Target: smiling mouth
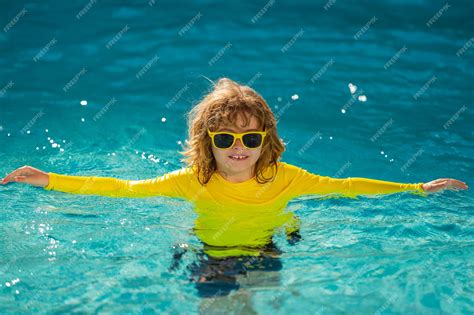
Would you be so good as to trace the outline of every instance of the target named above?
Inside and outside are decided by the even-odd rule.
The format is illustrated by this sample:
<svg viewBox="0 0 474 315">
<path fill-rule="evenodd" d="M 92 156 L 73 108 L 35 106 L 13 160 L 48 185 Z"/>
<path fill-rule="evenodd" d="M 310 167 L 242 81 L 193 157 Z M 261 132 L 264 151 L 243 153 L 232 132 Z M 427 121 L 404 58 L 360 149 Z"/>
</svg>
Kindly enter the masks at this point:
<svg viewBox="0 0 474 315">
<path fill-rule="evenodd" d="M 234 155 L 230 156 L 227 156 L 233 160 L 239 161 L 244 160 L 248 158 L 248 156 L 240 155 Z"/>
</svg>

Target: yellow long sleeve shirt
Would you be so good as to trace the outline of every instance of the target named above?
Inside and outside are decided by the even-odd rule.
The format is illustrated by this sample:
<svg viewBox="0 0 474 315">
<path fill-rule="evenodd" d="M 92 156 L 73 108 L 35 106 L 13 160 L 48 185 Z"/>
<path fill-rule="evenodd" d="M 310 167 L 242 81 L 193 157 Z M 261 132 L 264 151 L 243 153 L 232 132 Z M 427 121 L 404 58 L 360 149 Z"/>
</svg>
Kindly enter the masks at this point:
<svg viewBox="0 0 474 315">
<path fill-rule="evenodd" d="M 363 178 L 345 178 L 339 179 L 313 174 L 299 167 L 283 162 L 278 162 L 278 171 L 273 181 L 263 184 L 258 184 L 254 178 L 238 183 L 233 183 L 226 180 L 216 171 L 206 185 L 200 185 L 193 168 L 187 167 L 168 173 L 156 178 L 141 180 L 125 180 L 114 178 L 86 176 L 73 176 L 49 173 L 49 183 L 44 189 L 76 194 L 88 194 L 112 197 L 141 197 L 164 196 L 184 199 L 194 203 L 197 216 L 194 229 L 197 237 L 205 244 L 219 249 L 206 249 L 207 253 L 212 256 L 257 255 L 258 249 L 269 242 L 275 230 L 281 226 L 295 224 L 293 213 L 284 210 L 291 199 L 306 195 L 355 197 L 359 195 L 388 194 L 408 191 L 425 196 L 422 187 L 423 183 L 407 184 Z M 272 175 L 272 169 L 268 167 L 264 172 L 266 179 Z"/>
</svg>

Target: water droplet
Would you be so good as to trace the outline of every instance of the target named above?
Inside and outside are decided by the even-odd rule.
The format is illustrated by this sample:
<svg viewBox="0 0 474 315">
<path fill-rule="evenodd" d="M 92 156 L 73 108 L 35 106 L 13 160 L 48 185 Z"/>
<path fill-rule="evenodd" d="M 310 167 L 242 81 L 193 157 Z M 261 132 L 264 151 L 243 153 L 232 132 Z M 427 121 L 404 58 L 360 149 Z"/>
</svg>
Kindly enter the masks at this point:
<svg viewBox="0 0 474 315">
<path fill-rule="evenodd" d="M 279 102 L 283 101 L 282 100 L 282 97 L 278 97 L 277 100 Z"/>
<path fill-rule="evenodd" d="M 48 133 L 50 131 L 47 129 L 45 129 L 45 132 Z"/>
<path fill-rule="evenodd" d="M 358 100 L 362 102 L 366 102 L 367 101 L 367 97 L 364 95 L 360 95 L 359 97 L 358 95 Z"/>
<path fill-rule="evenodd" d="M 346 110 L 345 109 L 341 109 L 341 111 L 344 115 L 346 112 Z"/>
<path fill-rule="evenodd" d="M 28 129 L 27 134 L 30 134 L 32 132 L 29 130 Z"/>
<path fill-rule="evenodd" d="M 299 98 L 300 97 L 296 94 L 295 93 L 292 97 L 291 95 L 291 99 L 294 100 L 298 100 Z"/>
<path fill-rule="evenodd" d="M 161 120 L 162 122 L 166 122 L 166 118 L 164 116 Z"/>
<path fill-rule="evenodd" d="M 36 150 L 39 150 L 39 147 L 36 147 Z"/>
<path fill-rule="evenodd" d="M 59 145 L 57 143 L 53 143 L 52 146 L 54 148 L 55 148 Z"/>
<path fill-rule="evenodd" d="M 84 122 L 86 120 L 83 118 L 81 118 L 81 121 Z"/>
<path fill-rule="evenodd" d="M 351 93 L 352 94 L 354 94 L 357 90 L 357 86 L 351 83 L 349 83 L 348 86 Z"/>
<path fill-rule="evenodd" d="M 383 155 L 384 153 L 384 151 L 379 152 Z"/>
<path fill-rule="evenodd" d="M 88 104 L 86 100 L 83 100 L 79 103 L 83 106 L 86 106 Z"/>
</svg>

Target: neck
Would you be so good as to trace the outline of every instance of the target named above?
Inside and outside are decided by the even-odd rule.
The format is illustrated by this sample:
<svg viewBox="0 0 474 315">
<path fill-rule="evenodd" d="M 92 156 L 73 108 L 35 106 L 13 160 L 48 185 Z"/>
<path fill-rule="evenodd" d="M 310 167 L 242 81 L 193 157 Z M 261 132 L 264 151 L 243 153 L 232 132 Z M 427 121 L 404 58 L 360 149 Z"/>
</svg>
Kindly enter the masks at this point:
<svg viewBox="0 0 474 315">
<path fill-rule="evenodd" d="M 254 177 L 255 173 L 253 168 L 251 168 L 251 169 L 236 173 L 232 173 L 223 171 L 221 170 L 217 170 L 218 173 L 228 181 L 233 183 L 237 183 L 244 182 Z"/>
</svg>

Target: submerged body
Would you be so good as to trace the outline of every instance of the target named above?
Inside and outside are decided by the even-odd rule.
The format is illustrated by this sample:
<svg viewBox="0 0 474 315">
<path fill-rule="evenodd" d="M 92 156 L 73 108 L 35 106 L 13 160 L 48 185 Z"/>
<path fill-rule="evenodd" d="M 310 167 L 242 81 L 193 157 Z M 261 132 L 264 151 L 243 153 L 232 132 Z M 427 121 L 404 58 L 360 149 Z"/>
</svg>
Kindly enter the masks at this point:
<svg viewBox="0 0 474 315">
<path fill-rule="evenodd" d="M 274 174 L 273 180 L 263 184 L 256 182 L 255 177 L 243 182 L 236 183 L 227 181 L 217 171 L 213 174 L 210 181 L 205 185 L 200 184 L 193 168 L 185 167 L 153 179 L 137 180 L 123 180 L 114 178 L 73 176 L 49 173 L 50 178 L 49 183 L 44 189 L 77 194 L 89 194 L 112 197 L 143 197 L 164 196 L 184 199 L 194 204 L 197 217 L 194 228 L 196 235 L 205 245 L 204 251 L 211 256 L 220 257 L 247 255 L 258 255 L 263 247 L 269 244 L 276 229 L 285 226 L 290 233 L 296 230 L 298 223 L 293 213 L 286 211 L 286 206 L 291 199 L 306 195 L 355 197 L 359 195 L 378 194 L 388 194 L 407 191 L 424 195 L 422 183 L 408 184 L 361 178 L 347 178 L 339 179 L 313 174 L 299 167 L 283 162 L 277 162 L 277 169 L 268 167 L 263 174 L 269 179 Z"/>
</svg>

